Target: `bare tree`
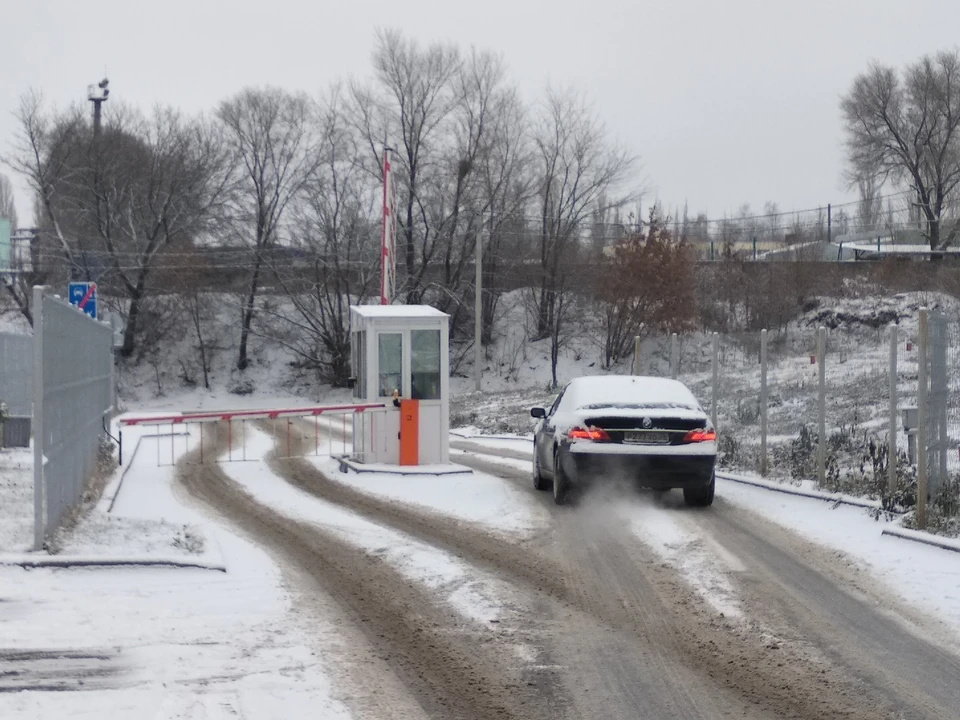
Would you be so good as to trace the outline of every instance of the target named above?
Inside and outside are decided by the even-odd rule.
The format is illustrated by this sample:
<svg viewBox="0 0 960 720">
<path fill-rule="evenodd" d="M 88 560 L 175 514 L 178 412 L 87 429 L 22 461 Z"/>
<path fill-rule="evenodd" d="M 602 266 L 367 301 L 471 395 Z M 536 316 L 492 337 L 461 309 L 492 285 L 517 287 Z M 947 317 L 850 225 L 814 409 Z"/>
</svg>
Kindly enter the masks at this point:
<svg viewBox="0 0 960 720">
<path fill-rule="evenodd" d="M 18 149 L 9 163 L 23 173 L 35 192 L 42 236 L 53 236 L 68 273 L 113 285 L 128 300 L 126 326 L 121 354 L 128 357 L 134 353 L 142 308 L 156 257 L 173 243 L 189 244 L 204 231 L 204 221 L 223 196 L 226 163 L 219 139 L 204 122 L 185 119 L 173 109 L 157 108 L 149 119 L 122 105 L 115 105 L 105 119 L 103 131 L 98 137 L 77 109 L 45 111 L 38 95 L 24 96 L 19 114 L 22 127 Z M 37 241 L 38 252 L 33 264 L 39 279 L 50 270 L 51 258 L 44 242 Z"/>
<path fill-rule="evenodd" d="M 486 244 L 482 257 L 483 306 L 482 311 L 482 341 L 489 344 L 493 339 L 493 330 L 499 299 L 504 287 L 504 271 L 517 267 L 516 259 L 527 257 L 530 234 L 526 217 L 527 208 L 536 195 L 537 179 L 534 166 L 529 121 L 526 110 L 515 89 L 504 89 L 496 96 L 490 145 L 486 152 L 481 155 L 478 173 L 481 179 L 484 211 Z"/>
<path fill-rule="evenodd" d="M 697 307 L 694 277 L 694 253 L 690 245 L 672 237 L 654 207 L 651 211 L 646 233 L 627 236 L 616 242 L 604 259 L 594 278 L 593 295 L 600 309 L 602 331 L 601 346 L 603 367 L 608 368 L 626 356 L 636 336 L 646 337 L 654 333 L 686 332 L 692 329 L 697 316 Z"/>
<path fill-rule="evenodd" d="M 291 232 L 295 247 L 307 251 L 302 260 L 271 265 L 288 303 L 267 314 L 261 332 L 294 353 L 301 367 L 318 371 L 319 378 L 336 386 L 345 386 L 350 375 L 349 305 L 356 303 L 363 304 L 375 289 L 379 262 L 379 206 L 381 201 L 380 186 L 356 164 L 357 139 L 345 120 L 339 89 L 335 88 L 325 103 L 319 119 L 320 143 L 316 151 L 323 161 L 306 187 L 305 197 L 293 207 L 294 219 Z"/>
<path fill-rule="evenodd" d="M 32 316 L 29 305 L 29 287 L 24 284 L 22 275 L 23 269 L 15 266 L 19 259 L 11 255 L 11 274 L 0 274 L 0 283 L 18 310 L 32 326 Z M 0 173 L 0 219 L 10 220 L 10 228 L 12 232 L 17 229 L 17 217 L 12 184 L 6 175 Z"/>
<path fill-rule="evenodd" d="M 881 227 L 883 211 L 883 203 L 879 193 L 881 188 L 878 178 L 878 173 L 872 169 L 860 169 L 852 179 L 852 183 L 856 185 L 859 194 L 858 211 L 858 221 L 857 226 L 860 231 L 872 231 Z"/>
<path fill-rule="evenodd" d="M 540 283 L 535 292 L 537 304 L 537 337 L 546 337 L 555 331 L 559 289 L 570 286 L 563 282 L 567 266 L 565 262 L 577 250 L 585 224 L 601 197 L 610 196 L 635 164 L 635 157 L 610 141 L 603 127 L 580 96 L 569 93 L 548 92 L 534 131 L 534 140 L 538 179 L 538 194 Z"/>
<path fill-rule="evenodd" d="M 368 154 L 371 172 L 377 175 L 383 146 L 388 143 L 396 146 L 400 194 L 398 200 L 405 272 L 404 290 L 408 305 L 422 300 L 424 275 L 440 241 L 426 187 L 436 172 L 441 155 L 433 146 L 459 99 L 455 79 L 461 63 L 459 51 L 454 46 L 437 44 L 424 48 L 396 31 L 378 32 L 373 62 L 377 86 L 374 91 L 354 88 L 354 116 Z M 455 172 L 461 174 L 468 168 L 457 165 Z"/>
<path fill-rule="evenodd" d="M 11 231 L 17 230 L 18 225 L 18 220 L 12 183 L 6 175 L 0 173 L 0 217 L 10 221 Z"/>
<path fill-rule="evenodd" d="M 63 111 L 46 112 L 41 94 L 32 91 L 21 97 L 19 108 L 15 115 L 20 127 L 12 154 L 4 158 L 4 163 L 24 177 L 38 199 L 37 206 L 42 212 L 50 227 L 65 261 L 73 266 L 73 249 L 64 234 L 54 205 L 65 184 L 69 182 L 82 164 L 76 156 L 84 151 L 80 140 L 86 131 L 82 111 L 76 106 Z M 39 214 L 36 223 L 41 224 Z"/>
<path fill-rule="evenodd" d="M 248 365 L 248 344 L 258 291 L 262 281 L 264 249 L 278 242 L 285 212 L 292 201 L 302 193 L 322 159 L 315 150 L 312 132 L 312 102 L 303 94 L 294 95 L 277 88 L 268 87 L 263 89 L 247 89 L 221 104 L 217 112 L 242 170 L 239 193 L 234 210 L 234 222 L 239 233 L 246 238 L 253 249 L 251 273 L 241 312 L 241 332 L 237 369 L 244 370 Z"/>
<path fill-rule="evenodd" d="M 873 63 L 866 72 L 856 77 L 841 103 L 847 139 L 848 159 L 853 177 L 866 177 L 872 173 L 880 179 L 905 184 L 916 196 L 916 204 L 925 221 L 925 234 L 932 250 L 939 250 L 951 244 L 960 229 L 960 224 L 954 222 L 944 237 L 942 221 L 955 204 L 960 184 L 960 52 L 955 50 L 921 58 L 899 73 L 893 68 Z"/>
</svg>

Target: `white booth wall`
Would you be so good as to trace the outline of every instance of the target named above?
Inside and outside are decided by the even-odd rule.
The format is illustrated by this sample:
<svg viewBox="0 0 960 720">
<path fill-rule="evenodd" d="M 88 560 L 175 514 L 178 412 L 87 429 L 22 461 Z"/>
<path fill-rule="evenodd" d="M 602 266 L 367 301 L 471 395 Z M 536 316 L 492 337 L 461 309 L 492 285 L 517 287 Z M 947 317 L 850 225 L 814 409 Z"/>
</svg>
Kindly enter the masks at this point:
<svg viewBox="0 0 960 720">
<path fill-rule="evenodd" d="M 400 411 L 392 405 L 394 388 L 402 399 L 417 399 L 419 407 L 418 438 L 418 460 L 421 465 L 449 463 L 449 369 L 448 338 L 449 316 L 429 306 L 351 306 L 352 360 L 355 380 L 354 395 L 358 401 L 387 403 L 387 409 L 358 413 L 354 419 L 354 443 L 356 459 L 368 463 L 399 464 Z"/>
</svg>

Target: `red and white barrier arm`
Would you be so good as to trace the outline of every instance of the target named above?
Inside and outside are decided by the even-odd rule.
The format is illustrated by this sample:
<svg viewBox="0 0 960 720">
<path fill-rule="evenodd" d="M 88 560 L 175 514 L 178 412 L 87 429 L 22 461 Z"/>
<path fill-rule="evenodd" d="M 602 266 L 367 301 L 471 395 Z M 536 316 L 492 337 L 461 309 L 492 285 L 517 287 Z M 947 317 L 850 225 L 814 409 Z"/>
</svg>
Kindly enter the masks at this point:
<svg viewBox="0 0 960 720">
<path fill-rule="evenodd" d="M 120 424 L 124 426 L 167 425 L 206 422 L 240 420 L 274 419 L 282 417 L 312 417 L 335 413 L 354 413 L 387 408 L 385 403 L 366 403 L 362 404 L 354 404 L 319 406 L 300 408 L 267 409 L 255 410 L 187 413 L 165 416 L 126 417 L 120 420 Z"/>
</svg>

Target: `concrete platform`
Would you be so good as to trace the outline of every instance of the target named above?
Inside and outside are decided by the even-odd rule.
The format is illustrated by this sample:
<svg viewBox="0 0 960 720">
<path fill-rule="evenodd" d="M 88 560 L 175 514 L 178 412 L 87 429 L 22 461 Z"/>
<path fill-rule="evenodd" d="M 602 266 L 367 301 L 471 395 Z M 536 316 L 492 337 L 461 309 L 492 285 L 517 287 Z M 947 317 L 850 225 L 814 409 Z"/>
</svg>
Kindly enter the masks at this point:
<svg viewBox="0 0 960 720">
<path fill-rule="evenodd" d="M 454 464 L 443 464 L 408 466 L 403 466 L 379 463 L 363 463 L 347 458 L 339 458 L 340 471 L 344 473 L 351 471 L 358 473 L 371 473 L 404 476 L 405 475 L 428 475 L 435 476 L 473 474 L 473 470 L 465 466 Z"/>
</svg>

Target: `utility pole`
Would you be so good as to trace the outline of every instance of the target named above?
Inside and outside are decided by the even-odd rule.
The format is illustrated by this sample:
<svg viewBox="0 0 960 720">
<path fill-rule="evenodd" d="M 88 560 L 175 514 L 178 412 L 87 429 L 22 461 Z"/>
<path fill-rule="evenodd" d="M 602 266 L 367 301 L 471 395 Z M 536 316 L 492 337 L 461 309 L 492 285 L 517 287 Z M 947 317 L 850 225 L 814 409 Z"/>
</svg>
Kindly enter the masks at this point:
<svg viewBox="0 0 960 720">
<path fill-rule="evenodd" d="M 832 212 L 831 204 L 828 203 L 827 210 L 827 243 L 830 243 L 832 238 Z"/>
<path fill-rule="evenodd" d="M 94 137 L 99 137 L 101 132 L 101 108 L 103 103 L 107 100 L 109 93 L 108 84 L 110 83 L 106 77 L 96 85 L 88 85 L 88 100 L 93 103 L 94 109 L 93 119 Z"/>
<path fill-rule="evenodd" d="M 476 392 L 481 392 L 482 366 L 482 221 L 476 235 L 475 250 L 475 336 L 474 340 L 475 346 L 475 388 Z"/>
</svg>

